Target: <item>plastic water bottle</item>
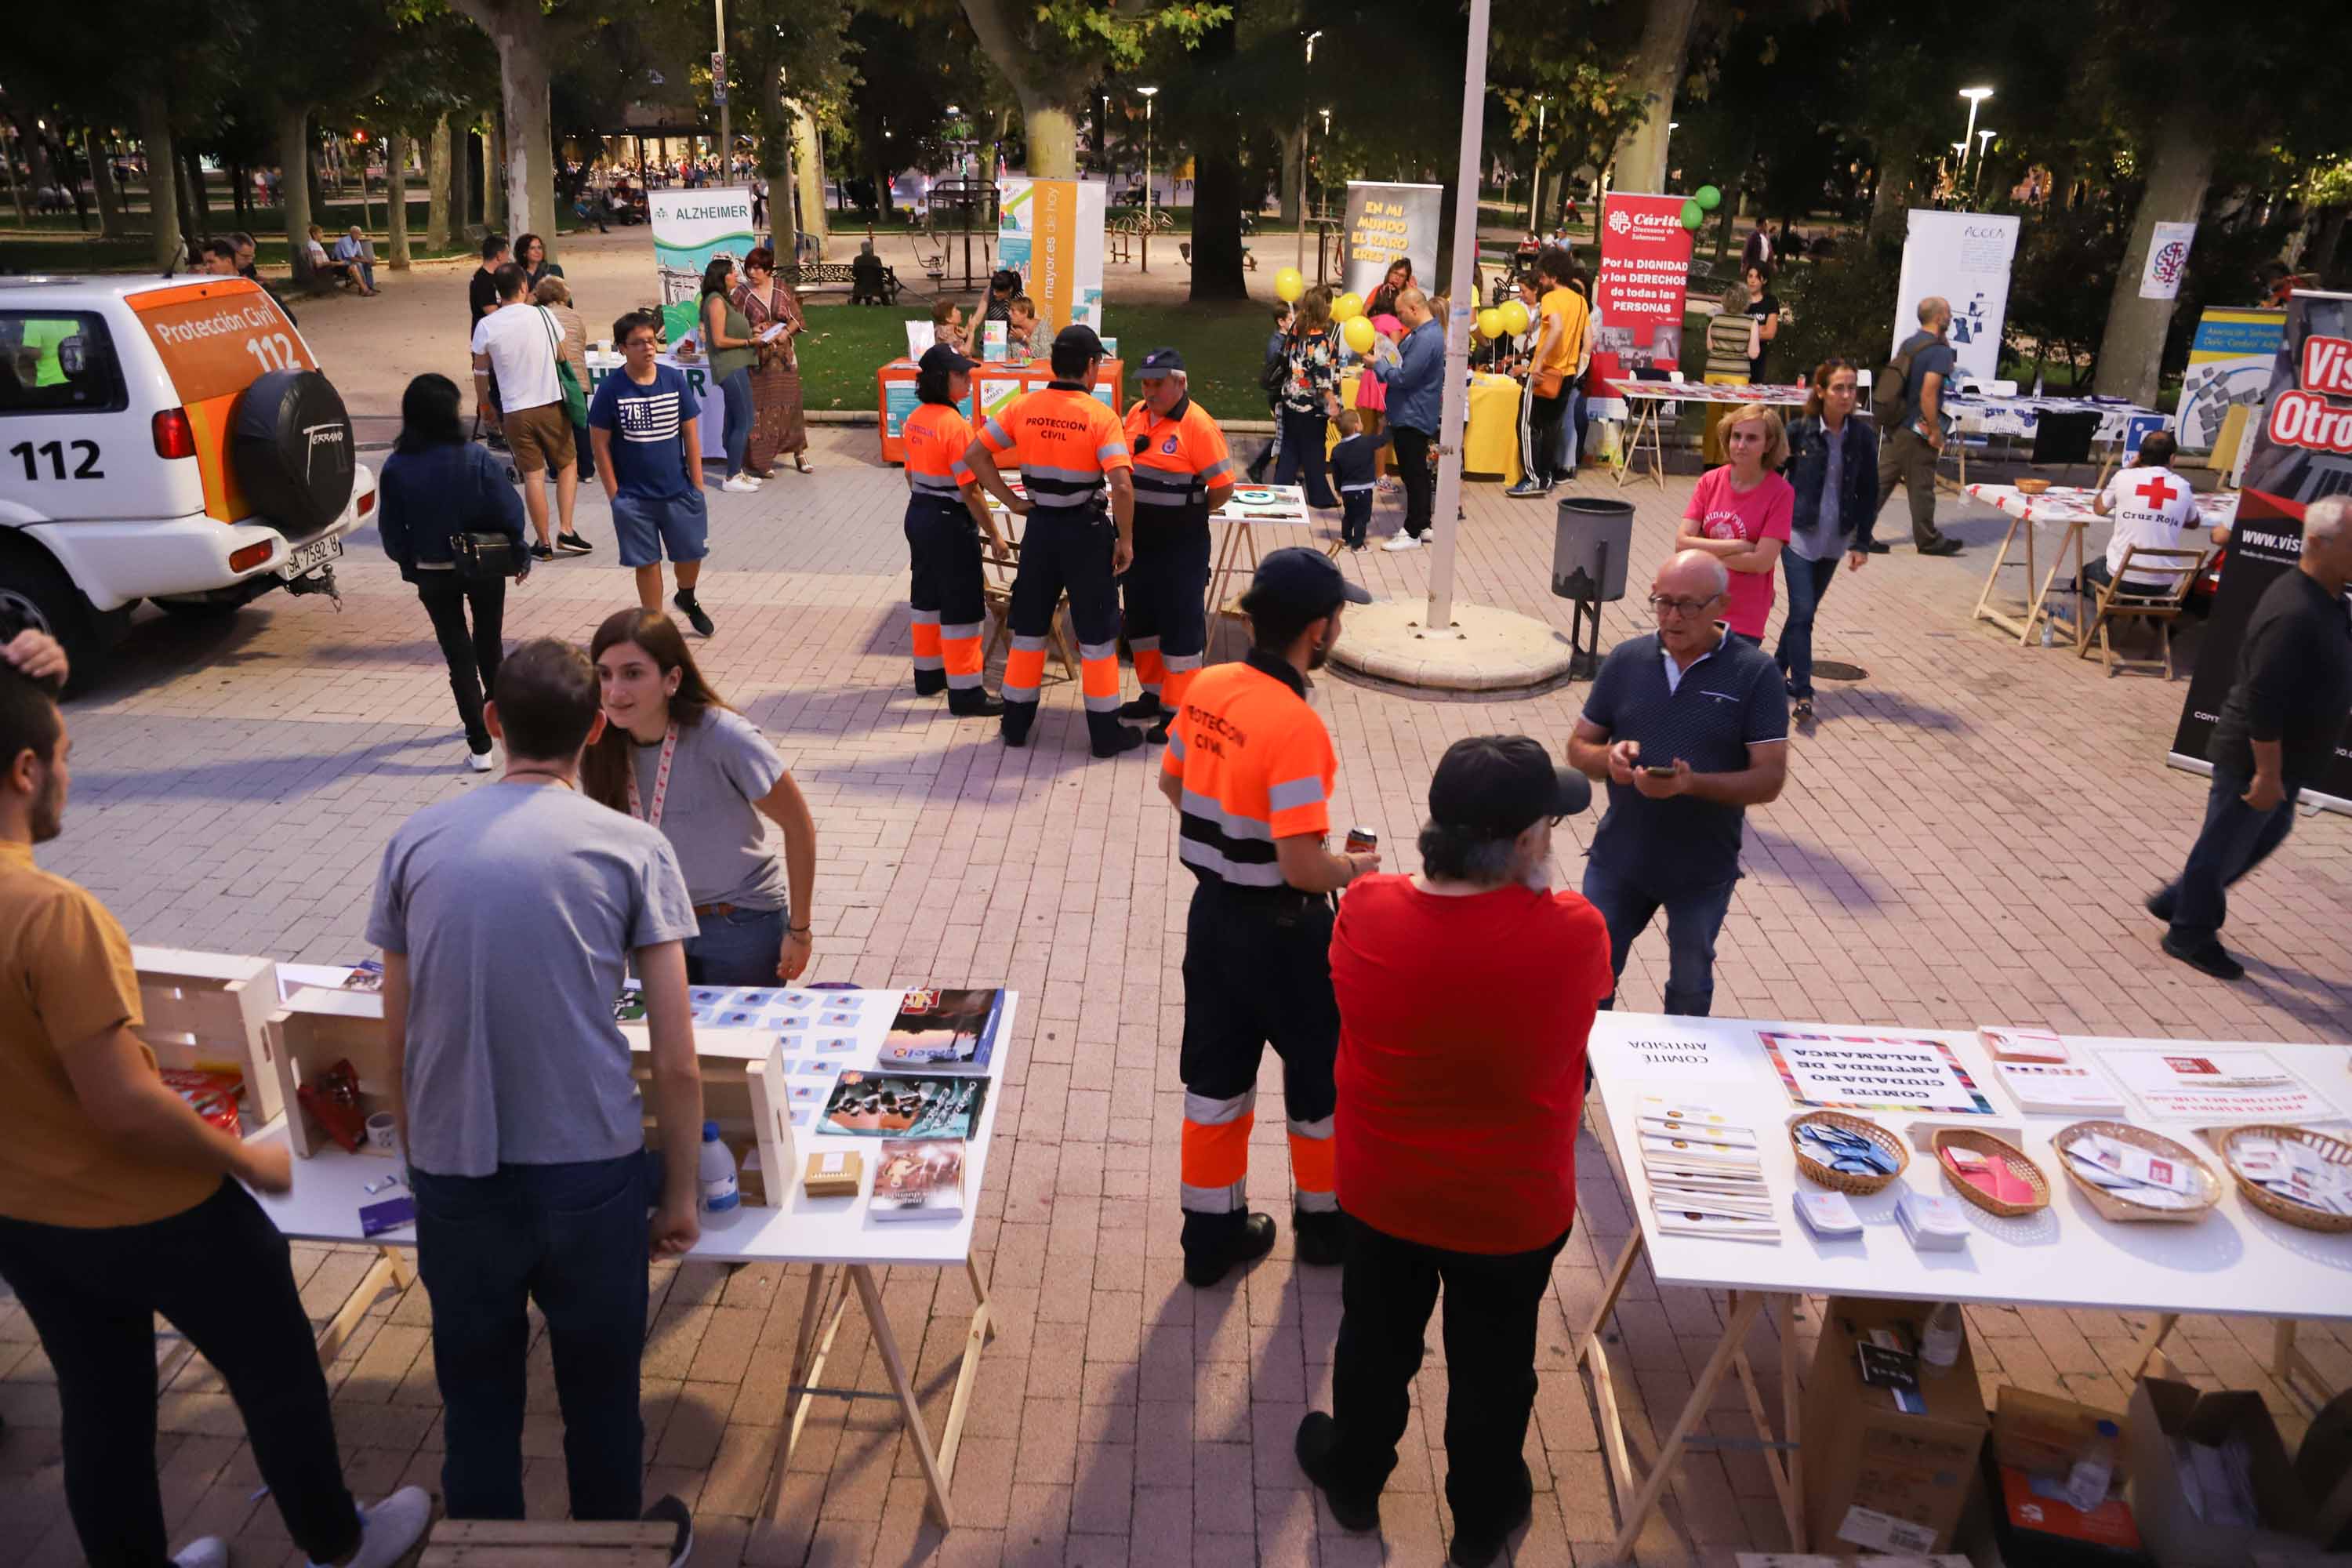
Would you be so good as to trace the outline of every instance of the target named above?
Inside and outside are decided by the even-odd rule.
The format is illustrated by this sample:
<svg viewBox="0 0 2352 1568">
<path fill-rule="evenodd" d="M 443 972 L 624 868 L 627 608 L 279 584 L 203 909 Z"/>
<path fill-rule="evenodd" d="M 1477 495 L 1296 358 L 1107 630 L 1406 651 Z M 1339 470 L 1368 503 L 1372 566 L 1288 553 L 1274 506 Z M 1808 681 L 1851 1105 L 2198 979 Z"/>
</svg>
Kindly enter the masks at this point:
<svg viewBox="0 0 2352 1568">
<path fill-rule="evenodd" d="M 704 1122 L 698 1168 L 703 1209 L 711 1213 L 730 1210 L 740 1206 L 740 1197 L 737 1168 L 733 1154 L 721 1141 L 718 1123 L 714 1121 Z"/>
<path fill-rule="evenodd" d="M 1956 1364 L 1964 1336 L 1964 1319 L 1957 1303 L 1944 1302 L 1935 1309 L 1925 1324 L 1921 1337 L 1919 1359 L 1924 1365 L 1947 1370 Z"/>
<path fill-rule="evenodd" d="M 2114 1421 L 2103 1419 L 2097 1422 L 2095 1434 L 2072 1466 L 2064 1489 L 2067 1502 L 2080 1512 L 2090 1513 L 2104 1504 L 2111 1487 L 2119 1427 Z"/>
</svg>

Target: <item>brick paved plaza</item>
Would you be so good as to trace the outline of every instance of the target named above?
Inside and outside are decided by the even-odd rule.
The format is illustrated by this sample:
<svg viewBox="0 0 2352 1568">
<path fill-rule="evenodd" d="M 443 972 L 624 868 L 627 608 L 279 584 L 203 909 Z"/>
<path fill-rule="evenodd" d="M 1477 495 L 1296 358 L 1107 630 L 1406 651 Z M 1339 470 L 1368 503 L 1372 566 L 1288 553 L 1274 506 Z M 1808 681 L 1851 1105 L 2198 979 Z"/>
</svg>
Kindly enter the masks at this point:
<svg viewBox="0 0 2352 1568">
<path fill-rule="evenodd" d="M 874 462 L 871 429 L 820 429 L 814 478 L 782 473 L 757 497 L 711 495 L 716 551 L 701 593 L 719 632 L 699 653 L 718 686 L 777 741 L 815 810 L 822 840 L 814 978 L 1007 985 L 1024 996 L 979 1236 L 1003 1331 L 986 1354 L 954 1482 L 960 1525 L 944 1537 L 923 1519 L 923 1483 L 888 1400 L 816 1404 L 771 1525 L 759 1519 L 803 1291 L 782 1269 L 658 1268 L 645 1371 L 649 1494 L 674 1489 L 699 1512 L 698 1563 L 1437 1563 L 1446 1537 L 1434 1424 L 1416 1418 L 1383 1508 L 1384 1539 L 1345 1537 L 1314 1504 L 1290 1454 L 1298 1415 L 1328 1399 L 1339 1275 L 1294 1268 L 1288 1247 L 1218 1290 L 1181 1282 L 1175 1221 L 1183 875 L 1153 752 L 1090 761 L 1074 685 L 1054 684 L 1030 750 L 909 692 L 900 475 Z M 1717 1015 L 1956 1027 L 2017 1022 L 2085 1033 L 2298 1041 L 2352 1037 L 2352 824 L 2313 816 L 2232 900 L 2228 939 L 2251 974 L 2226 986 L 2162 957 L 2140 897 L 2177 866 L 2202 811 L 2204 780 L 2163 764 L 2186 684 L 2118 675 L 1969 621 L 2000 521 L 1946 502 L 1964 557 L 1923 561 L 1904 545 L 1839 581 L 1824 605 L 1818 655 L 1867 667 L 1860 684 L 1824 681 L 1817 725 L 1796 740 L 1786 794 L 1750 816 L 1746 871 L 1719 948 Z M 109 683 L 70 709 L 75 789 L 66 833 L 40 858 L 100 894 L 140 942 L 320 962 L 354 961 L 380 847 L 408 813 L 475 787 L 426 620 L 367 531 L 342 567 L 345 607 L 273 595 L 224 626 L 141 618 Z M 1615 1522 L 1585 1381 L 1570 1367 L 1570 1336 L 1630 1226 L 1619 1184 L 1588 1132 L 1577 1229 L 1557 1265 L 1528 1455 L 1540 1495 L 1517 1563 L 1600 1562 Z M 1317 695 L 1341 756 L 1334 821 L 1375 828 L 1392 868 L 1407 868 L 1430 767 L 1457 736 L 1512 730 L 1564 746 L 1584 689 L 1473 700 L 1376 688 L 1333 670 Z M 439 1480 L 439 1414 L 422 1288 L 382 1300 L 331 1371 L 345 1465 L 358 1492 Z M 159 1455 L 174 1537 L 230 1536 L 243 1568 L 297 1562 L 217 1380 L 167 1339 Z M 78 1562 L 63 1510 L 54 1389 L 24 1314 L 0 1300 L 0 1561 Z M 1981 1375 L 2120 1405 L 2136 1320 L 2112 1312 L 1970 1312 Z M 1761 1462 L 1736 1450 L 1688 1458 L 1640 1557 L 1660 1564 L 1786 1544 Z M 1663 1426 L 1718 1332 L 1722 1300 L 1633 1281 L 1616 1323 L 1615 1382 Z M 1462 596 L 1569 626 L 1568 605 L 1549 596 L 1549 509 L 1471 486 L 1460 557 Z M 601 499 L 581 502 L 596 556 L 544 566 L 509 598 L 509 637 L 586 635 L 632 595 Z M 900 1271 L 885 1293 L 931 1406 L 944 1407 L 969 1309 L 961 1279 Z M 2310 1411 L 2266 1376 L 2268 1324 L 2187 1319 L 2176 1363 L 2204 1384 L 2261 1389 L 2294 1446 Z M 542 1344 L 526 1436 L 533 1510 L 562 1509 L 560 1426 Z M 1663 555 L 1690 481 L 1636 489 L 1635 595 Z M 296 1247 L 314 1315 L 338 1306 L 366 1256 Z M 1282 1117 L 1260 1110 L 1254 1198 L 1287 1215 Z M 1378 596 L 1419 596 L 1430 554 L 1348 557 Z M 852 1312 L 826 1381 L 887 1387 Z M 1655 931 L 1635 947 L 1623 1003 L 1655 1007 L 1665 956 Z M 2304 1342 L 2338 1386 L 2352 1384 L 2352 1339 L 2314 1330 Z M 1433 1329 L 1417 1409 L 1442 1409 L 1445 1376 Z M 1578 880 L 1588 817 L 1565 826 L 1560 879 Z M 1610 610 L 1604 643 L 1643 630 L 1628 603 Z M 1777 1363 L 1759 1327 L 1755 1365 L 1777 1408 Z M 1722 1432 L 1746 1435 L 1736 1394 L 1718 1407 Z"/>
</svg>

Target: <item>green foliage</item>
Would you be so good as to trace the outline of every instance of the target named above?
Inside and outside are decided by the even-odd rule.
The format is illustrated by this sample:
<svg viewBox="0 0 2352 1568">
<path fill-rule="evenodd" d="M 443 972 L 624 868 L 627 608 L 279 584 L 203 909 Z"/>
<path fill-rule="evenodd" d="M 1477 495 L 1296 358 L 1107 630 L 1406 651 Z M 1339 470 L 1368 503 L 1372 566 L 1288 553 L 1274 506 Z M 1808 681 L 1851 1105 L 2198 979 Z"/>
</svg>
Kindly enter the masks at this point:
<svg viewBox="0 0 2352 1568">
<path fill-rule="evenodd" d="M 1773 344 L 1777 377 L 1786 380 L 1801 371 L 1809 375 L 1824 358 L 1842 357 L 1874 372 L 1886 361 L 1896 308 L 1895 295 L 1899 261 L 1875 254 L 1856 240 L 1849 243 L 1848 254 L 1785 268 L 1771 286 L 1791 314 Z"/>
<path fill-rule="evenodd" d="M 2070 210 L 2052 210 L 2028 220 L 2021 228 L 2012 268 L 2004 333 L 2004 351 L 2022 381 L 2030 381 L 2036 369 L 2049 363 L 2067 367 L 2078 386 L 2092 380 L 2116 281 L 2129 237 L 2129 210 L 2096 203 Z"/>
</svg>

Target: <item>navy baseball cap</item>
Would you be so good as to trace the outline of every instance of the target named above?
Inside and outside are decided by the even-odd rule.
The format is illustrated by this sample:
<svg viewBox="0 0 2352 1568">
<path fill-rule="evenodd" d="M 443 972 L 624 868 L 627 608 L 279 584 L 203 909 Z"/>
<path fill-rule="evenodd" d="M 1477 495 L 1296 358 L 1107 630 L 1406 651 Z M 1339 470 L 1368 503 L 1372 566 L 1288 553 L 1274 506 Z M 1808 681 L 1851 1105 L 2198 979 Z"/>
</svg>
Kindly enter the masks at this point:
<svg viewBox="0 0 2352 1568">
<path fill-rule="evenodd" d="M 1053 353 L 1059 355 L 1065 351 L 1081 352 L 1089 358 L 1106 357 L 1106 351 L 1099 338 L 1091 328 L 1082 323 L 1074 323 L 1062 329 L 1056 333 L 1052 345 Z"/>
<path fill-rule="evenodd" d="M 1367 590 L 1347 579 L 1331 559 L 1312 549 L 1294 546 L 1275 550 L 1261 558 L 1244 605 L 1255 600 L 1263 608 L 1283 607 L 1311 618 L 1324 615 L 1341 603 L 1370 604 L 1372 597 Z"/>
<path fill-rule="evenodd" d="M 1557 765 L 1541 743 L 1528 736 L 1490 735 L 1465 738 L 1451 745 L 1434 770 L 1427 796 L 1432 819 L 1438 826 L 1477 833 L 1491 838 L 1512 838 L 1540 819 L 1574 815 L 1589 807 L 1591 784 L 1582 773 Z"/>
<path fill-rule="evenodd" d="M 1184 374 L 1186 368 L 1180 352 L 1171 346 L 1151 351 L 1143 358 L 1138 372 L 1139 379 L 1150 379 L 1162 377 L 1173 374 Z"/>
<path fill-rule="evenodd" d="M 919 362 L 919 370 L 923 373 L 950 374 L 967 372 L 974 367 L 975 362 L 961 353 L 950 344 L 939 342 L 927 350 Z"/>
</svg>

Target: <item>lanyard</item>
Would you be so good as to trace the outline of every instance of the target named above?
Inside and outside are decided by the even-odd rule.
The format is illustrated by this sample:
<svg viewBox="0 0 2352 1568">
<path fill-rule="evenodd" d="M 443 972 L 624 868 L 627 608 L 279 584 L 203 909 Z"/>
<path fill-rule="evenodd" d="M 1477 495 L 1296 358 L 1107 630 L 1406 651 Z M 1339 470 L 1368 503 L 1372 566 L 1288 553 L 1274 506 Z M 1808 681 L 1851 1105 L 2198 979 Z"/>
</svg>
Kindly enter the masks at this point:
<svg viewBox="0 0 2352 1568">
<path fill-rule="evenodd" d="M 633 757 L 627 774 L 627 796 L 630 814 L 634 816 L 642 816 L 651 827 L 658 828 L 661 823 L 671 769 L 679 731 L 677 724 L 673 722 L 667 727 L 658 760 L 649 811 L 642 806 Z"/>
</svg>

